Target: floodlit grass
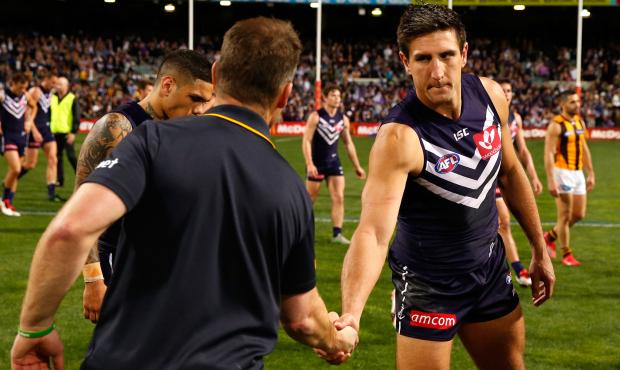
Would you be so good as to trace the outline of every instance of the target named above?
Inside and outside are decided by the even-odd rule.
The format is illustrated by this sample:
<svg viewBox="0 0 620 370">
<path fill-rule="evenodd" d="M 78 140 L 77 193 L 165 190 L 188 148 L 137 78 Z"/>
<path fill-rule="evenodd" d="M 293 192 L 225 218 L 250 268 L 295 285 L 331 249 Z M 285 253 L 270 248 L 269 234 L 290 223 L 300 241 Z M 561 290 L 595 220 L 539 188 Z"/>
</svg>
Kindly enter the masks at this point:
<svg viewBox="0 0 620 370">
<path fill-rule="evenodd" d="M 592 142 L 591 148 L 597 173 L 597 187 L 589 197 L 588 214 L 584 222 L 573 229 L 572 243 L 576 256 L 584 265 L 577 268 L 567 268 L 555 261 L 557 284 L 556 297 L 538 309 L 532 306 L 528 290 L 519 288 L 527 326 L 526 364 L 528 369 L 620 369 L 620 329 L 618 309 L 620 302 L 620 275 L 617 271 L 617 264 L 620 259 L 620 178 L 615 161 L 620 155 L 620 144 L 609 142 Z M 39 237 L 51 219 L 51 214 L 62 205 L 47 201 L 44 174 L 45 158 L 41 155 L 39 166 L 21 181 L 15 204 L 25 215 L 19 218 L 0 217 L 0 369 L 9 369 L 9 352 L 15 333 L 33 251 Z M 362 321 L 361 341 L 357 351 L 343 369 L 389 369 L 394 367 L 394 335 L 389 316 L 390 271 L 385 269 L 368 303 Z M 316 241 L 318 288 L 330 309 L 338 311 L 340 307 L 339 275 L 346 246 L 331 244 L 330 206 L 327 190 L 323 189 L 316 206 Z M 82 318 L 81 297 L 82 283 L 78 281 L 63 302 L 56 320 L 65 345 L 67 369 L 77 369 L 87 347 L 93 326 Z M 328 367 L 308 348 L 293 341 L 282 331 L 276 351 L 265 360 L 267 369 L 312 369 Z M 341 150 L 341 158 L 345 169 L 347 185 L 345 199 L 347 220 L 354 220 L 359 216 L 362 181 L 356 179 L 345 153 Z M 276 138 L 278 149 L 301 175 L 305 171 L 299 138 Z M 462 345 L 457 340 L 453 349 L 452 369 L 469 369 L 474 367 Z M 554 222 L 555 210 L 553 199 L 546 192 L 537 199 L 543 222 Z M 529 141 L 542 182 L 546 185 L 542 162 L 542 141 Z M 523 234 L 515 224 L 513 231 L 524 263 L 529 263 L 529 251 Z M 372 139 L 356 139 L 358 152 L 365 169 Z M 70 195 L 73 173 L 65 161 L 68 187 L 58 190 L 63 197 Z M 356 225 L 353 221 L 344 223 L 345 236 L 350 237 Z M 0 159 L 0 175 L 4 175 L 7 166 Z"/>
</svg>

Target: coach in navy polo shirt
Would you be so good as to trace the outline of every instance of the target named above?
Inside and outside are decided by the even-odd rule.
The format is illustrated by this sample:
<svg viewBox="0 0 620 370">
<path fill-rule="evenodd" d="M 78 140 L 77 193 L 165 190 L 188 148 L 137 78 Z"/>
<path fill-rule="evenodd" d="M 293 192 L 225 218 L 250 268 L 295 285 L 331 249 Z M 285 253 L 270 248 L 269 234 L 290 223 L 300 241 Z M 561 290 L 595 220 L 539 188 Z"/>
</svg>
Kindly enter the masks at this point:
<svg viewBox="0 0 620 370">
<path fill-rule="evenodd" d="M 216 88 L 215 107 L 204 116 L 145 123 L 128 136 L 106 161 L 102 161 L 50 225 L 36 251 L 12 357 L 14 368 L 48 358 L 61 362 L 62 349 L 59 336 L 53 328 L 53 316 L 64 294 L 78 275 L 89 248 L 105 228 L 125 214 L 114 279 L 105 298 L 100 317 L 82 369 L 261 369 L 263 357 L 275 347 L 279 319 L 292 338 L 329 353 L 328 360 L 338 363 L 347 359 L 357 342 L 357 333 L 349 327 L 337 332 L 316 289 L 313 252 L 314 232 L 312 207 L 301 180 L 277 150 L 269 135 L 268 124 L 286 104 L 301 49 L 300 41 L 289 23 L 272 19 L 256 18 L 236 23 L 225 35 L 220 61 L 213 67 L 213 81 Z"/>
</svg>

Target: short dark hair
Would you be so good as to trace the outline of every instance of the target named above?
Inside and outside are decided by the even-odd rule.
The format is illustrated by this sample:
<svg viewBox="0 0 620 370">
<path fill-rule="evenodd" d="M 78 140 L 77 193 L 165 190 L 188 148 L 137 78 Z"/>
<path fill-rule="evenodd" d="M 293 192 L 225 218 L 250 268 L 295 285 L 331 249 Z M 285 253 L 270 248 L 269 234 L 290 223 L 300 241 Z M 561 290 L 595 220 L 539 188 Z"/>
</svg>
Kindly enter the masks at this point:
<svg viewBox="0 0 620 370">
<path fill-rule="evenodd" d="M 560 103 L 562 104 L 566 102 L 570 96 L 577 94 L 576 90 L 571 89 L 567 89 L 569 90 L 564 91 L 559 94 Z"/>
<path fill-rule="evenodd" d="M 212 65 L 209 61 L 206 56 L 196 51 L 185 49 L 181 49 L 172 52 L 166 55 L 159 68 L 157 74 L 157 82 L 165 75 L 172 75 L 177 79 L 179 84 L 183 84 L 191 82 L 197 79 L 212 83 L 211 68 Z"/>
<path fill-rule="evenodd" d="M 26 74 L 22 72 L 16 72 L 12 74 L 9 80 L 9 82 L 15 83 L 18 84 L 24 83 L 28 83 L 31 81 L 30 80 Z"/>
<path fill-rule="evenodd" d="M 397 32 L 397 40 L 400 51 L 409 56 L 409 46 L 412 40 L 418 37 L 426 35 L 434 32 L 453 29 L 457 37 L 460 49 L 462 50 L 466 41 L 466 33 L 465 28 L 458 14 L 453 10 L 444 5 L 430 4 L 423 4 L 417 5 L 409 4 L 401 17 Z"/>
<path fill-rule="evenodd" d="M 500 85 L 505 84 L 511 85 L 512 87 L 512 81 L 510 79 L 504 78 L 500 78 L 502 79 L 498 79 L 497 81 Z"/>
<path fill-rule="evenodd" d="M 153 84 L 151 81 L 147 80 L 141 80 L 137 81 L 137 88 L 141 90 L 144 90 L 148 85 L 153 86 Z M 211 81 L 206 81 L 209 82 Z"/>
<path fill-rule="evenodd" d="M 47 78 L 52 77 L 52 73 L 46 68 L 45 67 L 41 67 L 36 70 L 36 75 L 39 80 L 44 80 Z"/>
<path fill-rule="evenodd" d="M 323 93 L 325 97 L 326 96 L 332 91 L 337 91 L 342 92 L 340 88 L 337 84 L 331 83 L 330 83 L 326 85 L 327 86 L 323 89 Z"/>
<path fill-rule="evenodd" d="M 278 95 L 282 86 L 288 81 L 292 81 L 298 64 L 302 46 L 298 35 L 289 22 L 273 18 L 257 17 L 237 22 L 225 33 L 222 46 L 220 59 L 217 63 L 217 77 L 216 88 L 243 103 L 258 104 L 262 107 L 270 107 Z"/>
</svg>

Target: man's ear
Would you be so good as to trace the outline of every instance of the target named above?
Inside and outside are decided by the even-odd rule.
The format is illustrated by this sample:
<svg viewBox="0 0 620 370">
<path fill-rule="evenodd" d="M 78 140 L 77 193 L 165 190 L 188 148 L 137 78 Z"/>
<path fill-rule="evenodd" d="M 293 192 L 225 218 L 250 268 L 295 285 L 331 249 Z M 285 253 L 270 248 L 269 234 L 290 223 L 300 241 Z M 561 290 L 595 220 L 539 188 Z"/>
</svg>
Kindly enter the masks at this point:
<svg viewBox="0 0 620 370">
<path fill-rule="evenodd" d="M 276 102 L 276 107 L 280 109 L 284 108 L 288 101 L 289 96 L 292 92 L 293 86 L 292 82 L 288 82 L 281 91 L 280 95 L 278 97 L 277 104 Z"/>
<path fill-rule="evenodd" d="M 213 62 L 211 70 L 212 74 L 211 78 L 212 80 L 211 82 L 213 86 L 213 90 L 215 93 L 216 87 L 216 68 L 217 62 Z"/>
<path fill-rule="evenodd" d="M 409 70 L 408 61 L 408 57 L 401 51 L 399 51 L 399 58 L 405 69 L 407 74 L 411 74 Z"/>
<path fill-rule="evenodd" d="M 169 96 L 175 87 L 176 85 L 176 80 L 171 76 L 166 76 L 162 77 L 159 88 L 159 93 L 161 97 L 165 97 Z"/>
</svg>

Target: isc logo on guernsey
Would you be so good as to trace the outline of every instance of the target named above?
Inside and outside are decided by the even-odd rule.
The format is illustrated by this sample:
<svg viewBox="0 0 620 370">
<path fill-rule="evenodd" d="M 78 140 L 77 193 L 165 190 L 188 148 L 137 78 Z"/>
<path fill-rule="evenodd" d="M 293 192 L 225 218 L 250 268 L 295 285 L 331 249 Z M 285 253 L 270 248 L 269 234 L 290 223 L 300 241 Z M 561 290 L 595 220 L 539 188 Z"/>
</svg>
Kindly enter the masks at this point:
<svg viewBox="0 0 620 370">
<path fill-rule="evenodd" d="M 445 174 L 450 172 L 454 170 L 458 165 L 460 161 L 459 155 L 455 153 L 450 153 L 452 154 L 447 154 L 438 159 L 437 163 L 435 165 L 435 171 L 441 174 Z"/>
</svg>

